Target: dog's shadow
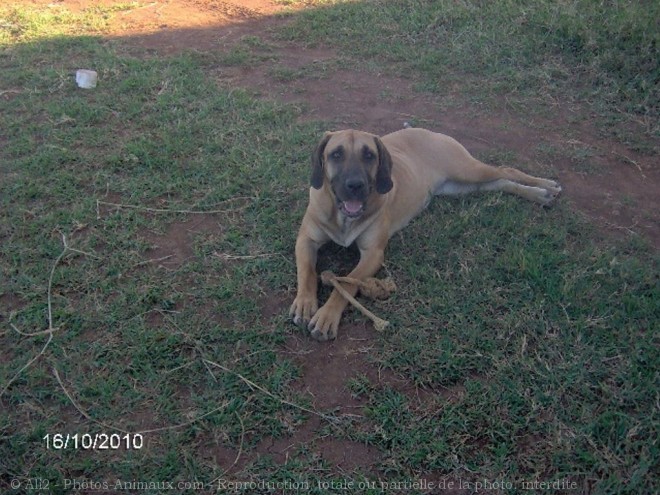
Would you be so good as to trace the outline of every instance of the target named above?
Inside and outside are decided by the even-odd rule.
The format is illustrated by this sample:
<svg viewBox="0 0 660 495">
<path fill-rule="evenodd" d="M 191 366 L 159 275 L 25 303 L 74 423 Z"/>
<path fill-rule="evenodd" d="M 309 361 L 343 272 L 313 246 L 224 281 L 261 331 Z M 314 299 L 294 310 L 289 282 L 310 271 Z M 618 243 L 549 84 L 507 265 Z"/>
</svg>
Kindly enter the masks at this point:
<svg viewBox="0 0 660 495">
<path fill-rule="evenodd" d="M 317 271 L 317 275 L 325 271 L 330 271 L 338 276 L 346 276 L 355 268 L 360 259 L 360 253 L 355 243 L 347 248 L 343 247 L 331 242 L 329 242 L 320 248 L 318 252 Z M 322 287 L 319 296 L 323 300 L 329 296 L 332 288 L 321 285 L 320 278 L 318 284 Z"/>
</svg>

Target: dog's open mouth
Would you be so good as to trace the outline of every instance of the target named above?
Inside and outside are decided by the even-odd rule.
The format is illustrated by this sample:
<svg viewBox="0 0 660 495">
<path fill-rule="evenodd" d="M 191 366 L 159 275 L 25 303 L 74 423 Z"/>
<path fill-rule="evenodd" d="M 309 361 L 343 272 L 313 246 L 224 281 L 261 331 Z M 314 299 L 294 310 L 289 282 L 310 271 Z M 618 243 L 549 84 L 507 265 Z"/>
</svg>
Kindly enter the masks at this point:
<svg viewBox="0 0 660 495">
<path fill-rule="evenodd" d="M 346 201 L 341 201 L 339 204 L 339 208 L 342 214 L 348 217 L 353 218 L 359 217 L 363 213 L 365 205 L 364 202 L 357 200 L 350 200 Z"/>
</svg>

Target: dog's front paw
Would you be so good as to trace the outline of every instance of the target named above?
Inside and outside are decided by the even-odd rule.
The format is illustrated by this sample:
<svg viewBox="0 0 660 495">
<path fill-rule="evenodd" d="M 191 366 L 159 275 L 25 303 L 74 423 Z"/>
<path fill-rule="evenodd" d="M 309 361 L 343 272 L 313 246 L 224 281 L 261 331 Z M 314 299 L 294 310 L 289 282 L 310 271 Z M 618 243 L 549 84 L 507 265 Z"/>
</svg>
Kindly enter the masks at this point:
<svg viewBox="0 0 660 495">
<path fill-rule="evenodd" d="M 304 328 L 308 325 L 314 314 L 317 313 L 318 307 L 318 301 L 316 295 L 310 295 L 298 294 L 293 303 L 289 311 L 289 315 L 292 319 L 293 323 Z"/>
<path fill-rule="evenodd" d="M 339 324 L 341 319 L 342 311 L 329 306 L 326 304 L 314 314 L 308 326 L 311 337 L 319 341 L 325 341 L 335 339 L 337 336 Z"/>
</svg>

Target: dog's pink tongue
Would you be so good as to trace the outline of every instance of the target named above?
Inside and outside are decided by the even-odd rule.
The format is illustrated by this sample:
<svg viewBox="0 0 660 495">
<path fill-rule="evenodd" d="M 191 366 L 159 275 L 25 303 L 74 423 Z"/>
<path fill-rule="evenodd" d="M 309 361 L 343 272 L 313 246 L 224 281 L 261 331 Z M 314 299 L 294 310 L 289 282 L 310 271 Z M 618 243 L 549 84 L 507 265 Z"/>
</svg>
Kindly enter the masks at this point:
<svg viewBox="0 0 660 495">
<path fill-rule="evenodd" d="M 349 201 L 345 201 L 344 203 L 344 207 L 348 213 L 352 214 L 360 211 L 362 207 L 362 202 L 360 201 L 355 200 L 351 200 Z"/>
</svg>

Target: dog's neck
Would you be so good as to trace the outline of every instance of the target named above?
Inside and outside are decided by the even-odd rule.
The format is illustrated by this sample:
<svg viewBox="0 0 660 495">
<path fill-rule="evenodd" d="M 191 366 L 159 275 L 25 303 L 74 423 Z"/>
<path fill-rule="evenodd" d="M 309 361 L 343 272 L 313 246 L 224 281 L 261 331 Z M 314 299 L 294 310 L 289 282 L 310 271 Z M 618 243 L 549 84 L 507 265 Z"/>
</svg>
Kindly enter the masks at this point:
<svg viewBox="0 0 660 495">
<path fill-rule="evenodd" d="M 342 235 L 346 235 L 350 230 L 355 222 L 358 222 L 363 217 L 353 218 L 349 217 L 341 213 L 337 207 L 336 209 L 336 219 L 337 223 L 340 227 Z"/>
</svg>

